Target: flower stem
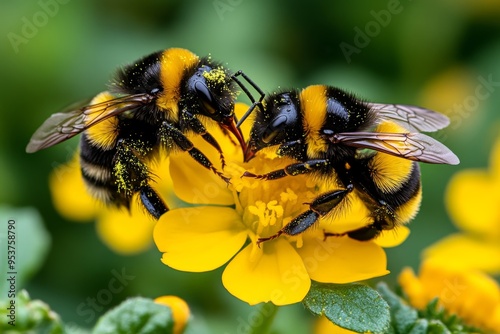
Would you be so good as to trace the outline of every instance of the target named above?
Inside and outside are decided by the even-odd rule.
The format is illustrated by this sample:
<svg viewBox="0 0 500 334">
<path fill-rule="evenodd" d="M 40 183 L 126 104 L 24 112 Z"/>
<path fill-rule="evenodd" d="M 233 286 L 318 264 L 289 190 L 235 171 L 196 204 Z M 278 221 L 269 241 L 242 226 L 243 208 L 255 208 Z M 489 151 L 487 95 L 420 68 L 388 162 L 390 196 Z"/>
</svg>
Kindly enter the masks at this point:
<svg viewBox="0 0 500 334">
<path fill-rule="evenodd" d="M 268 333 L 270 329 L 276 314 L 279 308 L 272 303 L 263 303 L 256 308 L 254 312 L 260 316 L 253 318 L 260 321 L 255 321 L 255 323 L 251 324 L 248 334 L 264 334 Z"/>
</svg>

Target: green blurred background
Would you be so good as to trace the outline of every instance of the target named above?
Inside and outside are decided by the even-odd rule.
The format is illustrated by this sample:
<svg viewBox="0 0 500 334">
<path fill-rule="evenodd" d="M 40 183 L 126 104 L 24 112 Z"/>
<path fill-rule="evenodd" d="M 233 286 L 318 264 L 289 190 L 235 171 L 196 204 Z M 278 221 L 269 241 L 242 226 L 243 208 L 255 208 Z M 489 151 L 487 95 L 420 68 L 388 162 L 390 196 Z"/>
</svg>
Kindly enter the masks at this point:
<svg viewBox="0 0 500 334">
<path fill-rule="evenodd" d="M 500 103 L 499 84 L 488 86 L 485 90 L 484 81 L 500 82 L 500 3 L 496 0 L 345 1 L 252 1 L 248 0 L 172 1 L 128 1 L 108 0 L 80 2 L 64 0 L 17 1 L 5 0 L 0 3 L 1 22 L 0 106 L 0 203 L 18 207 L 34 207 L 39 211 L 52 239 L 50 252 L 42 266 L 25 286 L 33 298 L 45 300 L 68 323 L 90 327 L 103 312 L 128 296 L 139 295 L 154 297 L 167 294 L 177 294 L 189 303 L 194 313 L 196 333 L 237 333 L 255 314 L 254 309 L 230 296 L 220 282 L 221 271 L 197 274 L 175 272 L 159 262 L 160 255 L 153 245 L 147 253 L 125 257 L 112 253 L 98 238 L 92 225 L 64 221 L 52 207 L 48 186 L 48 175 L 54 167 L 68 160 L 76 146 L 74 140 L 32 155 L 25 154 L 24 149 L 33 131 L 51 114 L 75 101 L 85 99 L 104 89 L 116 67 L 157 50 L 176 46 L 189 49 L 199 55 L 211 54 L 234 70 L 243 69 L 264 91 L 319 83 L 334 85 L 348 89 L 371 101 L 422 105 L 448 114 L 452 120 L 449 130 L 435 134 L 461 158 L 459 167 L 422 165 L 424 197 L 421 213 L 411 224 L 412 234 L 403 245 L 387 251 L 391 274 L 383 279 L 393 284 L 401 268 L 408 265 L 417 268 L 422 249 L 455 230 L 446 213 L 443 201 L 446 185 L 452 174 L 464 168 L 487 167 L 490 150 L 500 125 L 497 107 Z M 78 307 L 107 287 L 115 269 L 135 277 L 94 316 L 77 311 Z M 313 321 L 299 304 L 280 310 L 275 328 L 299 333 L 308 331 Z M 477 87 L 482 85 L 486 95 L 477 96 Z"/>
</svg>

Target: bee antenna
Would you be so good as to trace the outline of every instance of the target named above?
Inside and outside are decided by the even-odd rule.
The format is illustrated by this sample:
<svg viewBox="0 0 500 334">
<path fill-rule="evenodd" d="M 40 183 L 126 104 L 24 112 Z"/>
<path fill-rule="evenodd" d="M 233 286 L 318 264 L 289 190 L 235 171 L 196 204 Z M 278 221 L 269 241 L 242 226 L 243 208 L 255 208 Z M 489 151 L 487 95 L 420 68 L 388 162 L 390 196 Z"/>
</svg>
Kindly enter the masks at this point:
<svg viewBox="0 0 500 334">
<path fill-rule="evenodd" d="M 257 105 L 259 105 L 259 109 L 260 107 L 262 111 L 261 103 L 258 103 L 254 102 L 250 107 L 246 113 L 238 120 L 237 121 L 236 127 L 239 128 L 241 125 L 246 119 L 250 115 Z"/>
<path fill-rule="evenodd" d="M 241 125 L 256 107 L 258 106 L 263 113 L 263 107 L 262 102 L 265 96 L 265 94 L 260 87 L 249 78 L 243 71 L 239 70 L 234 74 L 231 77 L 238 85 L 249 98 L 251 100 L 252 104 L 247 112 L 243 116 L 240 120 L 237 120 L 236 126 L 238 129 Z M 242 82 L 242 81 L 238 79 L 238 76 L 242 76 L 248 84 L 249 84 L 258 92 L 260 96 L 257 102 L 246 86 Z"/>
</svg>

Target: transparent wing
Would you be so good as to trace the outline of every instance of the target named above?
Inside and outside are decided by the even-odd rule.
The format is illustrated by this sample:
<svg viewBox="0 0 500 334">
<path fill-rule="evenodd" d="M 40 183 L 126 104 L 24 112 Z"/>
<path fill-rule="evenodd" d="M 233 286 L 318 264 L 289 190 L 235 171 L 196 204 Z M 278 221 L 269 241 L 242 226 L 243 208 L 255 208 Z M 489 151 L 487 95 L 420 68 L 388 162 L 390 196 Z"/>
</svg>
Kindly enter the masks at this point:
<svg viewBox="0 0 500 334">
<path fill-rule="evenodd" d="M 459 163 L 459 159 L 453 152 L 440 142 L 426 135 L 419 133 L 389 133 L 367 132 L 352 132 L 347 133 L 341 133 L 333 135 L 328 139 L 333 143 L 340 143 L 353 147 L 373 149 L 374 150 L 410 160 L 429 163 L 455 165 Z"/>
<path fill-rule="evenodd" d="M 391 120 L 403 126 L 411 132 L 433 132 L 444 128 L 448 126 L 450 122 L 448 117 L 444 115 L 434 111 L 416 106 L 392 104 L 366 103 L 369 107 L 376 111 L 379 118 Z"/>
<path fill-rule="evenodd" d="M 68 139 L 78 134 L 100 122 L 110 117 L 117 115 L 126 111 L 132 110 L 151 102 L 153 98 L 150 94 L 136 94 L 117 98 L 100 103 L 81 106 L 82 107 L 73 106 L 62 112 L 56 113 L 52 115 L 36 130 L 26 148 L 26 153 L 32 153 L 52 146 Z"/>
</svg>

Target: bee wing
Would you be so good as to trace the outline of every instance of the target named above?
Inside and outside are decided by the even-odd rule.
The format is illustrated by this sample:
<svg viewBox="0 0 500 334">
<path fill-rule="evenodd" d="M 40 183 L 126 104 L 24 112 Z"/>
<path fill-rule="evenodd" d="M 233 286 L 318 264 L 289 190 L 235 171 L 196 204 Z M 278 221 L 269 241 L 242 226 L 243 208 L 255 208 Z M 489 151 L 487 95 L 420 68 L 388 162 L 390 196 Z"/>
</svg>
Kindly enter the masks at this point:
<svg viewBox="0 0 500 334">
<path fill-rule="evenodd" d="M 444 128 L 448 126 L 450 122 L 448 117 L 444 115 L 434 111 L 416 106 L 392 104 L 366 103 L 369 107 L 376 111 L 379 118 L 386 119 L 396 122 L 412 132 L 433 132 Z"/>
<path fill-rule="evenodd" d="M 36 130 L 26 148 L 26 153 L 32 153 L 52 146 L 68 139 L 82 132 L 100 122 L 108 118 L 130 110 L 135 109 L 152 101 L 152 96 L 148 94 L 136 94 L 117 98 L 99 103 L 89 105 L 87 104 L 82 107 L 73 106 L 62 112 L 56 113 L 52 115 Z"/>
<path fill-rule="evenodd" d="M 449 149 L 444 145 L 438 141 L 426 135 L 419 133 L 389 133 L 367 132 L 350 132 L 348 133 L 341 133 L 335 134 L 328 139 L 333 143 L 340 143 L 353 147 L 373 149 L 374 150 L 410 160 L 429 163 L 457 165 L 459 161 L 458 157 Z"/>
</svg>

